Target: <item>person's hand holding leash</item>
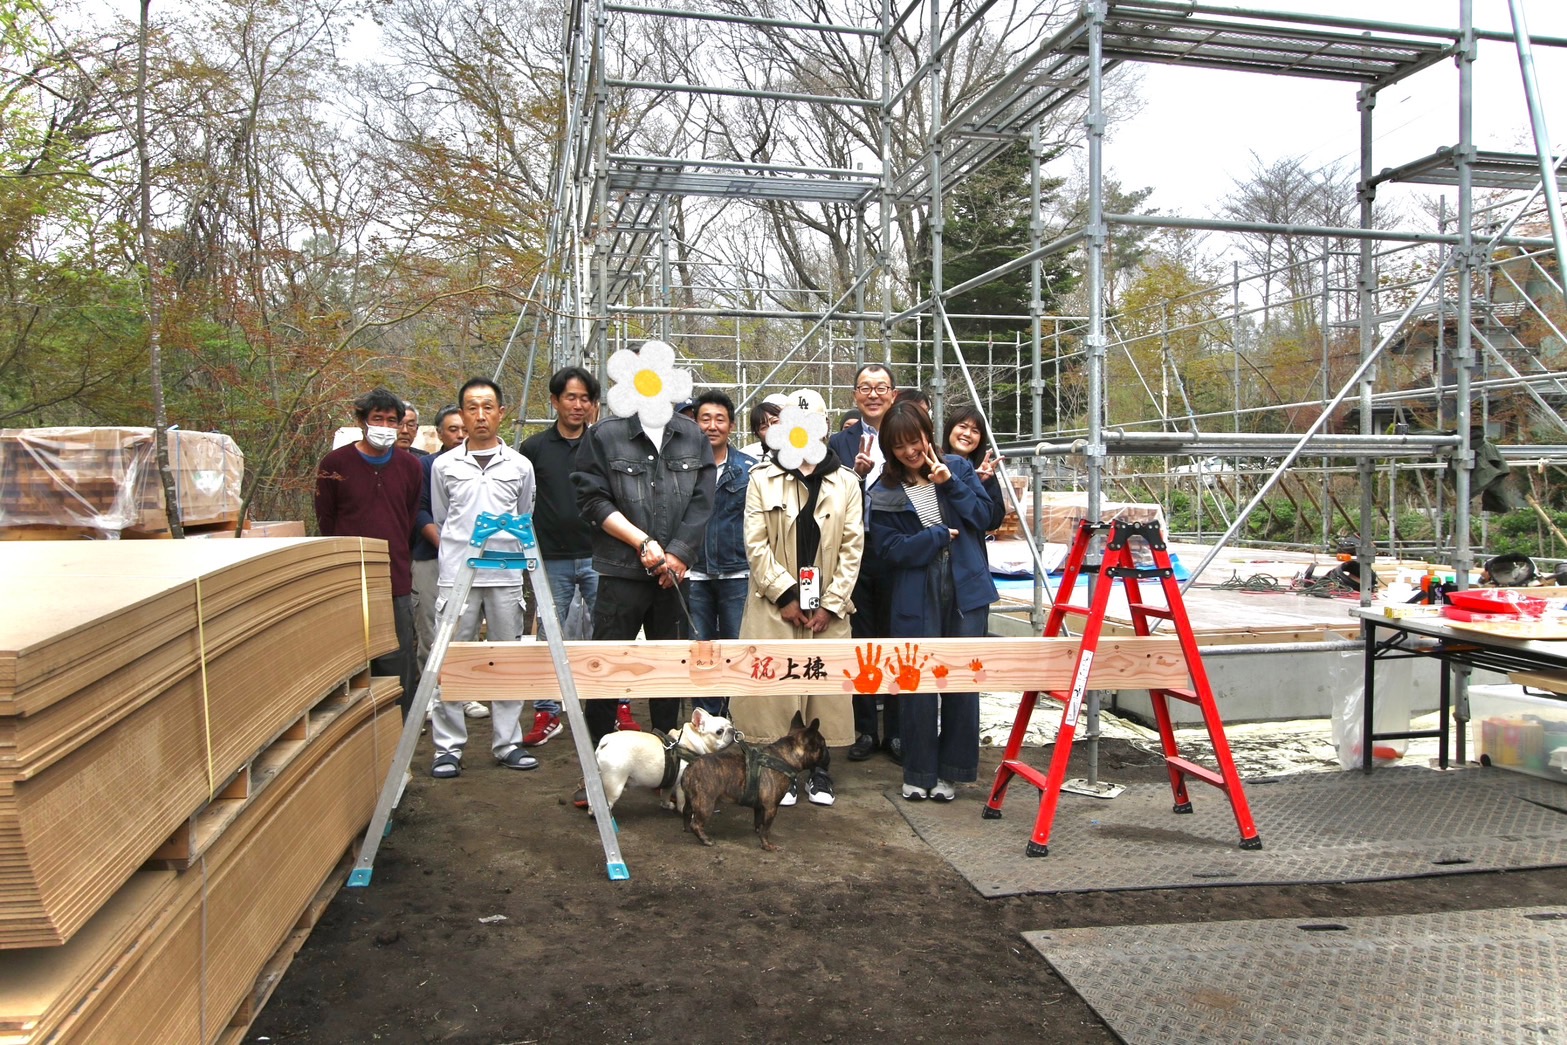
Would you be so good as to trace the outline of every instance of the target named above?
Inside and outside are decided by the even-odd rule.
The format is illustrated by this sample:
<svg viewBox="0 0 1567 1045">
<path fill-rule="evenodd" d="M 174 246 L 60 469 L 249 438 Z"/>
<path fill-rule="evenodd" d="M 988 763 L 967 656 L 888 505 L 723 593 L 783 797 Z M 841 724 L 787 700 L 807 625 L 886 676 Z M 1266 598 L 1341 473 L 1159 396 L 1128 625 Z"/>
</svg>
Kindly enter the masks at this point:
<svg viewBox="0 0 1567 1045">
<path fill-rule="evenodd" d="M 659 586 L 666 588 L 678 586 L 684 579 L 690 567 L 677 556 L 665 553 L 662 568 L 658 574 Z"/>
<path fill-rule="evenodd" d="M 645 571 L 651 576 L 655 573 L 665 564 L 665 553 L 657 540 L 651 537 L 646 537 L 639 545 L 639 560 Z"/>
</svg>

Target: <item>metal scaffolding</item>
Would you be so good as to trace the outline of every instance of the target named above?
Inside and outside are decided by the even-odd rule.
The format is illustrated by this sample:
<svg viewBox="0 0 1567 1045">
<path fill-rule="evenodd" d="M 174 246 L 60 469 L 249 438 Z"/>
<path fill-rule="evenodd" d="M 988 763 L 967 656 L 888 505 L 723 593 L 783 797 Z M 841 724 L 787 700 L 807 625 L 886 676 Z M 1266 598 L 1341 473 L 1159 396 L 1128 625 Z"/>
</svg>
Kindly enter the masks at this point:
<svg viewBox="0 0 1567 1045">
<path fill-rule="evenodd" d="M 881 1 L 874 26 L 767 17 L 735 4 L 703 11 L 599 0 L 571 0 L 564 27 L 564 114 L 547 240 L 548 268 L 517 331 L 531 330 L 528 375 L 574 361 L 601 368 L 612 348 L 651 335 L 674 341 L 698 370 L 698 384 L 735 388 L 743 401 L 771 382 L 836 389 L 865 360 L 899 361 L 930 394 L 939 426 L 955 373 L 987 415 L 1003 385 L 1011 399 L 1012 430 L 994 433 L 1009 459 L 1027 461 L 1037 507 L 1051 455 L 1072 454 L 1081 462 L 1089 516 L 1098 518 L 1113 458 L 1213 454 L 1268 460 L 1255 496 L 1225 521 L 1224 541 L 1298 460 L 1320 461 L 1325 491 L 1332 459 L 1353 460 L 1359 478 L 1358 555 L 1365 567 L 1373 560 L 1377 467 L 1406 458 L 1416 468 L 1456 461 L 1449 558 L 1461 578 L 1472 564 L 1470 509 L 1473 409 L 1503 388 L 1518 390 L 1558 426 L 1567 378 L 1522 344 L 1500 344 L 1490 286 L 1513 285 L 1519 310 L 1534 310 L 1559 337 L 1554 318 L 1519 283 L 1520 263 L 1551 285 L 1563 234 L 1555 172 L 1533 73 L 1532 47 L 1567 47 L 1567 40 L 1529 36 L 1520 0 L 1510 0 L 1513 32 L 1476 29 L 1470 0 L 1458 0 L 1456 28 L 1154 0 L 1089 0 L 1008 55 L 1007 63 L 961 101 L 945 105 L 958 54 L 1001 15 L 995 0 L 946 12 L 941 0 Z M 1106 76 L 1135 62 L 1354 83 L 1359 117 L 1358 224 L 1307 226 L 1108 212 L 1105 189 Z M 1235 380 L 1233 410 L 1199 415 L 1169 371 L 1169 315 L 1158 333 L 1123 333 L 1142 320 L 1107 308 L 1105 257 L 1112 230 L 1148 227 L 1320 239 L 1321 300 L 1294 303 L 1320 312 L 1323 363 L 1320 396 L 1297 405 L 1241 403 L 1239 327 L 1255 309 L 1240 307 L 1242 274 L 1234 272 L 1230 310 L 1201 322 L 1205 329 L 1230 324 Z M 687 210 L 703 202 L 761 221 L 767 201 L 823 203 L 853 215 L 845 246 L 853 275 L 830 286 L 804 287 L 766 250 L 749 269 L 703 256 L 681 233 Z M 795 105 L 829 120 L 867 119 L 857 152 L 833 167 L 720 154 L 678 119 L 667 120 L 665 156 L 628 131 L 635 120 L 693 101 Z M 759 88 L 734 71 L 687 62 L 679 77 L 628 73 L 627 48 L 652 46 L 653 26 L 679 23 L 702 34 L 754 32 L 865 50 L 867 90 L 848 94 L 828 76 L 769 79 Z M 949 199 L 988 164 L 1021 145 L 1030 159 L 1030 241 L 1026 252 L 949 287 L 944 269 Z M 1375 107 L 1382 91 L 1448 61 L 1458 81 L 1455 143 L 1381 169 L 1373 157 Z M 1525 84 L 1537 154 L 1477 150 L 1473 132 L 1473 67 L 1482 39 L 1513 45 Z M 1032 292 L 1026 327 L 1009 354 L 1027 359 L 1026 369 L 993 359 L 996 343 L 958 339 L 948 307 L 958 296 L 1027 267 Z M 1068 112 L 1080 120 L 1087 175 L 1086 221 L 1047 239 L 1042 171 L 1054 152 L 1045 129 Z M 1456 188 L 1457 212 L 1448 230 L 1378 229 L 1372 213 L 1379 188 L 1396 182 Z M 1155 381 L 1132 366 L 1155 408 L 1145 417 L 1106 419 L 1107 363 L 1157 335 L 1166 345 Z M 1377 388 L 1382 361 L 1410 338 L 1411 325 L 1434 324 L 1436 344 L 1430 388 Z M 894 224 L 909 209 L 925 216 L 929 285 L 909 296 L 888 275 L 900 260 Z M 1045 263 L 1072 249 L 1084 252 L 1082 315 L 1051 316 L 1043 308 Z M 1436 435 L 1383 434 L 1374 427 L 1379 407 L 1435 402 Z M 1440 252 L 1434 275 L 1391 288 L 1379 282 L 1384 258 L 1413 248 Z M 1315 405 L 1312 421 L 1284 434 L 1242 431 L 1244 415 Z M 1359 361 L 1335 389 L 1328 358 L 1332 331 L 1354 331 Z M 1062 424 L 1062 371 L 1081 372 L 1085 395 L 1070 424 Z M 1517 217 L 1543 205 L 1551 236 L 1516 235 Z M 1526 193 L 1506 210 L 1476 207 L 1477 189 Z M 918 148 L 894 148 L 891 129 L 899 121 L 920 128 Z M 1341 403 L 1356 412 L 1358 433 L 1327 432 Z M 1352 266 L 1354 287 L 1329 290 L 1330 262 Z"/>
</svg>

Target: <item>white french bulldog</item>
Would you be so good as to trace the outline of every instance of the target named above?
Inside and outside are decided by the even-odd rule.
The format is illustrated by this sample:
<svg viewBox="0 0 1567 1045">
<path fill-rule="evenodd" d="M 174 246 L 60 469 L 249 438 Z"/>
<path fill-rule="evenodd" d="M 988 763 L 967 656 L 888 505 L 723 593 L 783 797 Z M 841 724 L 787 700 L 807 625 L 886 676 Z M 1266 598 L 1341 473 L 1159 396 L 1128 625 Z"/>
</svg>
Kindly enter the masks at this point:
<svg viewBox="0 0 1567 1045">
<path fill-rule="evenodd" d="M 595 754 L 607 803 L 611 809 L 628 785 L 665 789 L 661 808 L 679 810 L 683 804 L 683 794 L 679 783 L 690 758 L 681 758 L 678 750 L 667 754 L 665 744 L 654 733 L 622 731 L 608 734 L 598 743 Z M 698 708 L 693 710 L 691 720 L 668 735 L 673 743 L 696 757 L 723 749 L 735 741 L 736 732 L 730 720 L 721 716 L 709 714 Z"/>
</svg>

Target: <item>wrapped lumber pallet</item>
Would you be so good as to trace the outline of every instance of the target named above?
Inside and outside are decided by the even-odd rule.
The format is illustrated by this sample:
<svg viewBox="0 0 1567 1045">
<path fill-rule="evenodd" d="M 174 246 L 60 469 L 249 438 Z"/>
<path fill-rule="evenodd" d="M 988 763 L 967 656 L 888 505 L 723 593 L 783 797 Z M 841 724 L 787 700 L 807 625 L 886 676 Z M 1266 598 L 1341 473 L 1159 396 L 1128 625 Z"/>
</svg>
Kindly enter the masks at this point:
<svg viewBox="0 0 1567 1045">
<path fill-rule="evenodd" d="M 0 568 L 31 611 L 0 623 L 0 948 L 48 946 L 67 941 L 133 873 L 201 809 L 248 779 L 250 762 L 285 734 L 297 733 L 314 705 L 380 654 L 396 648 L 385 543 L 346 538 L 239 541 L 22 543 L 0 545 Z"/>
<path fill-rule="evenodd" d="M 31 528 L 79 531 L 85 535 L 166 534 L 170 525 L 157 468 L 154 429 L 63 427 L 0 430 L 0 529 L 14 531 Z M 187 527 L 231 523 L 238 519 L 244 467 L 244 456 L 232 439 L 222 434 L 175 430 L 168 432 L 170 460 L 180 518 Z"/>
<path fill-rule="evenodd" d="M 318 731 L 213 843 L 200 861 L 181 872 L 150 870 L 139 872 L 63 947 L 0 953 L 0 1045 L 79 1042 L 215 1042 L 239 1037 L 258 1011 L 259 994 L 276 982 L 278 959 L 286 960 L 300 942 L 302 918 L 311 919 L 341 879 L 333 875 L 367 824 L 397 744 L 400 727 L 397 680 L 377 678 L 372 689 L 355 689 L 353 701 L 321 713 Z"/>
<path fill-rule="evenodd" d="M 1041 527 L 1035 537 L 1049 543 L 1071 544 L 1079 520 L 1086 515 L 1086 494 L 1070 492 L 1045 492 L 1040 499 Z M 1121 502 L 1105 500 L 1101 505 L 1101 518 L 1106 522 L 1117 519 L 1135 523 L 1157 523 L 1164 529 L 1165 523 L 1162 507 L 1155 503 Z M 1033 504 L 1026 476 L 1014 476 L 1013 482 L 1023 514 L 1023 521 L 1033 529 Z M 1005 517 L 998 534 L 1004 538 L 1015 538 L 1023 536 L 1017 513 L 1012 510 L 1011 502 L 1007 500 Z"/>
</svg>

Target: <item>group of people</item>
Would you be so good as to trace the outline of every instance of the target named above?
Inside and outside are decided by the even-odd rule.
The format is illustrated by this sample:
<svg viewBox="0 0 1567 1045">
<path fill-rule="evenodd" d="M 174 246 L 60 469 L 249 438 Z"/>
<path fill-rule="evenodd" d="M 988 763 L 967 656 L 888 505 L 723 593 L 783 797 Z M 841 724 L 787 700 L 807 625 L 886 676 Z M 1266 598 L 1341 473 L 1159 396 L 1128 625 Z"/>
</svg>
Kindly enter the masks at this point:
<svg viewBox="0 0 1567 1045">
<path fill-rule="evenodd" d="M 437 415 L 442 451 L 419 459 L 398 446 L 412 407 L 380 388 L 354 404 L 364 438 L 327 455 L 317 472 L 317 512 L 321 533 L 382 537 L 392 551 L 393 598 L 401 650 L 374 670 L 401 674 L 410 701 L 442 601 L 449 595 L 479 512 L 531 513 L 558 620 L 563 624 L 577 601 L 596 640 L 697 639 L 913 638 L 983 636 L 995 594 L 983 542 L 1004 511 L 980 412 L 968 406 L 952 411 L 938 443 L 925 396 L 898 388 L 889 366 L 868 363 L 855 375 L 853 412 L 830 434 L 822 396 L 810 389 L 768 397 L 747 417 L 755 444 L 734 448 L 735 405 L 723 391 L 708 390 L 674 410 L 597 420 L 601 385 L 582 367 L 565 367 L 548 384 L 556 422 L 512 450 L 499 437 L 505 409 L 497 384 L 478 377 L 461 386 L 457 405 Z M 905 799 L 951 801 L 959 784 L 978 779 L 979 695 L 971 693 L 699 697 L 692 704 L 728 717 L 751 738 L 780 737 L 797 709 L 853 761 L 884 751 L 902 766 Z M 473 640 L 483 619 L 491 639 L 516 640 L 523 632 L 523 579 L 517 571 L 480 571 L 454 637 Z M 501 766 L 528 770 L 538 763 L 527 751 L 562 732 L 559 704 L 536 700 L 527 730 L 518 700 L 491 703 L 492 753 Z M 467 730 L 461 707 L 438 703 L 433 719 L 434 777 L 459 776 Z M 589 700 L 583 711 L 593 744 L 613 730 L 639 728 L 628 704 Z M 835 800 L 826 761 L 803 782 L 803 798 L 824 806 Z M 673 731 L 682 713 L 678 698 L 652 698 L 648 710 L 654 729 Z"/>
</svg>

